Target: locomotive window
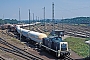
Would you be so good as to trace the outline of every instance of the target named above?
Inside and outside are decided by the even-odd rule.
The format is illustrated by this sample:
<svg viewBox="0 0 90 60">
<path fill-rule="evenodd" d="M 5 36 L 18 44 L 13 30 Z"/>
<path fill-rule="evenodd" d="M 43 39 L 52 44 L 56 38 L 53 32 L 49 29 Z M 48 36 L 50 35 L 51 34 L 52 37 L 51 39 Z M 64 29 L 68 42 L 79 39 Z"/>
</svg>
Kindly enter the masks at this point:
<svg viewBox="0 0 90 60">
<path fill-rule="evenodd" d="M 64 32 L 60 32 L 61 36 L 63 33 Z"/>
<path fill-rule="evenodd" d="M 63 40 L 59 37 L 55 37 L 54 39 L 57 40 L 61 41 Z"/>
</svg>

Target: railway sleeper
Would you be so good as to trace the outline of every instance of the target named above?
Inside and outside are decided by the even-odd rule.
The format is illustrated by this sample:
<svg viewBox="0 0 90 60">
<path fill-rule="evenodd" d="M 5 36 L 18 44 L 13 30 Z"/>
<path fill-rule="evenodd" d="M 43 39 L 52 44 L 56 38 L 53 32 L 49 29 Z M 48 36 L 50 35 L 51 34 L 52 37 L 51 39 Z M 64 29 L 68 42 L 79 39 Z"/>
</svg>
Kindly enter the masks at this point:
<svg viewBox="0 0 90 60">
<path fill-rule="evenodd" d="M 23 51 L 24 53 L 26 53 L 35 57 L 37 57 L 31 54 L 31 53 L 29 53 L 8 43 L 8 42 L 3 44 L 8 44 L 7 47 L 8 45 L 11 45 L 12 47 L 9 46 L 11 48 L 16 49 L 19 51 L 20 50 Z M 37 58 L 41 59 L 38 56 Z M 4 42 L 7 42 L 4 40 Z M 14 48 L 13 47 L 14 47 Z"/>
</svg>

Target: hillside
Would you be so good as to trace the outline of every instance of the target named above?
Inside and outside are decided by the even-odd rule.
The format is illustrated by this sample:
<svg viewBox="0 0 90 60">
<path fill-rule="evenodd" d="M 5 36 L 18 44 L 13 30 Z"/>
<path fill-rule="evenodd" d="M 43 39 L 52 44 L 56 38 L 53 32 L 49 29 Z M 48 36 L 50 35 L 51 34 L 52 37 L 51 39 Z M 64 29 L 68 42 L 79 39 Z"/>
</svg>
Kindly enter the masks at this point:
<svg viewBox="0 0 90 60">
<path fill-rule="evenodd" d="M 54 19 L 56 24 L 57 23 L 61 23 L 74 24 L 90 24 L 90 17 L 74 17 L 76 18 L 64 19 Z M 13 24 L 18 24 L 16 23 L 20 22 L 15 19 L 9 20 L 11 19 L 3 19 L 5 20 L 0 19 L 0 24 L 4 24 L 8 23 Z M 41 23 L 45 22 L 48 23 L 54 22 L 54 21 L 51 20 L 53 19 L 45 19 L 45 21 L 43 20 L 30 20 L 30 23 L 35 22 L 43 22 Z M 28 22 L 29 24 L 29 20 L 22 20 L 22 22 L 27 24 Z"/>
<path fill-rule="evenodd" d="M 75 17 L 77 18 L 65 19 L 61 20 L 61 22 L 65 23 L 69 23 L 72 24 L 70 23 L 77 24 L 90 24 L 90 17 Z"/>
</svg>

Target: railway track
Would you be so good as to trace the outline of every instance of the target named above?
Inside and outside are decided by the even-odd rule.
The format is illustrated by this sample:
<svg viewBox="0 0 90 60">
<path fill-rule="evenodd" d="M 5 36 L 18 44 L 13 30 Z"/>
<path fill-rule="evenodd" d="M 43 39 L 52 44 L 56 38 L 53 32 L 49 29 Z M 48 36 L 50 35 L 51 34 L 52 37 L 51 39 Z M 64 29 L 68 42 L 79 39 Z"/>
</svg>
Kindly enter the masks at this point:
<svg viewBox="0 0 90 60">
<path fill-rule="evenodd" d="M 23 58 L 28 60 L 30 59 L 25 57 L 25 56 L 18 54 L 20 53 L 13 50 L 0 46 L 0 49 L 3 51 L 5 51 L 13 54 Z"/>
<path fill-rule="evenodd" d="M 43 33 L 45 32 L 38 27 L 35 27 L 38 32 Z"/>
<path fill-rule="evenodd" d="M 71 31 L 65 31 L 66 36 L 67 35 L 80 37 L 87 38 L 89 38 L 90 34 L 90 33 L 83 32 Z"/>
<path fill-rule="evenodd" d="M 5 59 L 0 56 L 0 60 L 5 60 Z"/>
<path fill-rule="evenodd" d="M 88 27 L 77 26 L 69 25 L 65 25 L 67 24 L 63 25 L 63 30 L 64 30 L 66 35 L 74 36 L 86 38 L 89 38 L 90 34 L 90 31 Z M 35 28 L 36 30 L 34 31 L 43 32 L 44 32 L 44 26 L 36 26 Z M 53 27 L 54 26 L 48 25 L 46 25 L 46 30 L 49 32 L 51 32 Z M 62 26 L 55 25 L 55 29 L 62 29 Z M 85 28 L 85 29 L 84 30 L 84 28 Z"/>
<path fill-rule="evenodd" d="M 64 28 L 65 30 L 68 30 L 66 32 L 72 32 L 72 33 L 67 33 L 67 34 L 72 34 L 74 36 L 74 35 L 80 34 L 83 35 L 84 34 L 85 35 L 86 33 L 84 31 L 76 30 L 76 32 L 75 31 L 74 29 L 71 29 L 71 28 L 67 28 L 68 29 Z M 40 31 L 41 32 L 41 30 L 44 31 L 43 28 L 45 27 L 43 26 L 43 28 L 40 27 L 35 27 L 35 29 L 36 31 Z M 67 57 L 61 60 L 73 60 L 72 58 L 69 57 Z M 73 33 L 76 33 L 76 34 L 73 34 Z M 50 29 L 48 29 L 50 31 Z M 38 28 L 40 28 L 38 29 Z M 77 32 L 77 33 L 76 32 Z M 85 36 L 86 37 L 86 36 Z"/>
<path fill-rule="evenodd" d="M 43 60 L 43 59 L 33 54 L 19 48 L 7 42 L 3 39 L 0 38 L 0 43 L 10 48 L 10 49 L 0 46 L 0 49 L 13 54 L 21 57 L 25 59 L 30 60 L 30 59 L 33 60 Z"/>
<path fill-rule="evenodd" d="M 61 60 L 74 60 L 70 57 L 68 56 L 63 59 Z"/>
<path fill-rule="evenodd" d="M 5 31 L 1 31 L 1 33 L 12 37 L 14 38 L 14 35 L 10 34 L 12 33 L 9 33 L 7 29 Z"/>
</svg>

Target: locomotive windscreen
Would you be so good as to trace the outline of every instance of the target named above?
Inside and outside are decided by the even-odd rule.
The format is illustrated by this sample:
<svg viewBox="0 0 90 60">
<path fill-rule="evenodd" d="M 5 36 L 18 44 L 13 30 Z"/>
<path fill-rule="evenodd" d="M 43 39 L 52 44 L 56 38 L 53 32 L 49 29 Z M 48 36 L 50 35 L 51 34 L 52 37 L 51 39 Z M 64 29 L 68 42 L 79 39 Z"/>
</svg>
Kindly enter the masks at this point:
<svg viewBox="0 0 90 60">
<path fill-rule="evenodd" d="M 67 44 L 61 44 L 61 51 L 66 51 L 67 49 Z"/>
</svg>

